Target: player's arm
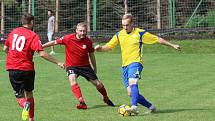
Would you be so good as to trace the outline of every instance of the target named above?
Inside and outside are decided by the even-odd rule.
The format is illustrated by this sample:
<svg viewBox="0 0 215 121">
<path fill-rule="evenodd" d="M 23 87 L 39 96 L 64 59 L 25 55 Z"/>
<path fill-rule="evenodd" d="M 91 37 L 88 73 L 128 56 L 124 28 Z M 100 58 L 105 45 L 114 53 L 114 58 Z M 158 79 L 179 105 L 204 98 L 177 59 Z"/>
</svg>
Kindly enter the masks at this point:
<svg viewBox="0 0 215 121">
<path fill-rule="evenodd" d="M 42 45 L 43 49 L 44 48 L 56 45 L 58 43 L 55 41 L 50 41 Z"/>
<path fill-rule="evenodd" d="M 56 59 L 48 54 L 44 51 L 39 51 L 38 54 L 39 52 L 39 56 L 55 64 L 56 64 L 62 68 L 65 68 L 64 63 L 61 62 Z"/>
<path fill-rule="evenodd" d="M 94 52 L 90 53 L 89 54 L 90 60 L 93 67 L 95 73 L 97 73 L 96 59 L 95 58 Z"/>
<path fill-rule="evenodd" d="M 8 53 L 8 47 L 4 45 L 3 50 L 5 53 Z"/>
<path fill-rule="evenodd" d="M 102 45 L 96 45 L 94 49 L 99 52 L 104 52 L 112 50 L 109 46 L 105 45 L 101 46 Z"/>
<path fill-rule="evenodd" d="M 181 50 L 180 46 L 175 44 L 173 44 L 167 41 L 162 38 L 159 37 L 158 39 L 158 43 L 164 45 L 171 47 L 177 50 Z"/>
<path fill-rule="evenodd" d="M 180 50 L 180 46 L 175 44 L 173 44 L 167 41 L 162 38 L 148 32 L 145 32 L 145 33 L 142 38 L 143 43 L 148 44 L 152 44 L 157 43 L 171 47 L 177 50 Z"/>
<path fill-rule="evenodd" d="M 102 46 L 100 45 L 96 45 L 94 49 L 99 52 L 104 52 L 109 51 L 115 48 L 119 42 L 119 40 L 117 36 L 115 34 L 109 42 Z"/>
<path fill-rule="evenodd" d="M 11 36 L 11 32 L 8 36 L 8 37 L 5 41 L 3 49 L 3 51 L 7 54 L 9 50 L 9 37 Z"/>
</svg>

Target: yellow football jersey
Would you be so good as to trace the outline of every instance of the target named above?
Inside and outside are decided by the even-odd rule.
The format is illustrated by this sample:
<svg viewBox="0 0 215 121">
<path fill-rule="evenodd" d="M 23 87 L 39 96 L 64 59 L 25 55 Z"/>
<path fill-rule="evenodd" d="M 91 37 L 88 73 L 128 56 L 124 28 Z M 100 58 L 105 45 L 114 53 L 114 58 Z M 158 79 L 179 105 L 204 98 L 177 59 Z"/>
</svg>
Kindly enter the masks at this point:
<svg viewBox="0 0 215 121">
<path fill-rule="evenodd" d="M 142 64 L 143 64 L 142 59 L 142 54 L 143 44 L 153 44 L 158 42 L 158 36 L 151 34 L 142 29 L 136 28 L 132 31 L 132 32 L 128 34 L 124 29 L 116 33 L 113 37 L 106 45 L 112 49 L 113 49 L 119 44 L 121 48 L 122 64 L 122 66 L 126 66 L 134 62 L 138 62 Z"/>
</svg>

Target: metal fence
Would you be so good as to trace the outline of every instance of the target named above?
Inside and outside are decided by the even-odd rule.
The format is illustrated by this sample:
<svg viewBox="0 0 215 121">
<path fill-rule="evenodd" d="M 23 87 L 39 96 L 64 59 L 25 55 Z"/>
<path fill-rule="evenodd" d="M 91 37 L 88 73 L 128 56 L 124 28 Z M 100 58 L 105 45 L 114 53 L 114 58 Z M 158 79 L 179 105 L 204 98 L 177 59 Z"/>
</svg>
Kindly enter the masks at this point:
<svg viewBox="0 0 215 121">
<path fill-rule="evenodd" d="M 215 0 L 1 0 L 1 36 L 6 35 L 15 27 L 20 26 L 20 18 L 23 12 L 29 12 L 35 15 L 35 22 L 36 24 L 34 30 L 41 35 L 42 38 L 45 38 L 46 34 L 48 17 L 47 12 L 48 9 L 52 9 L 55 13 L 57 20 L 56 26 L 58 35 L 65 34 L 70 32 L 74 32 L 74 28 L 77 23 L 84 21 L 88 22 L 88 28 L 92 37 L 97 38 L 106 38 L 110 37 L 113 33 L 121 29 L 121 16 L 126 12 L 132 13 L 136 19 L 136 26 L 140 27 L 164 36 L 168 36 L 181 37 L 185 35 L 196 37 L 204 35 L 208 38 L 214 37 L 214 33 L 215 29 Z"/>
</svg>

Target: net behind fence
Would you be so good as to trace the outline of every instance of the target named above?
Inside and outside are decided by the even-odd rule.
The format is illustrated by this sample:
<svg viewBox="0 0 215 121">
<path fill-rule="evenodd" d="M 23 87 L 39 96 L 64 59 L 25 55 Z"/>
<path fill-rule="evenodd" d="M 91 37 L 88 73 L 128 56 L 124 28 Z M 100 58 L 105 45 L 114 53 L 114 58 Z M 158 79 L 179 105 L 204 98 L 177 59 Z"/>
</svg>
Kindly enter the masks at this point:
<svg viewBox="0 0 215 121">
<path fill-rule="evenodd" d="M 35 26 L 34 30 L 41 35 L 42 40 L 45 41 L 47 30 L 47 22 L 48 18 L 47 11 L 48 9 L 52 9 L 55 13 L 57 20 L 57 25 L 56 25 L 58 32 L 54 35 L 61 36 L 68 33 L 74 32 L 76 24 L 88 20 L 89 24 L 90 35 L 95 39 L 104 40 L 108 39 L 116 32 L 121 29 L 121 17 L 126 11 L 133 14 L 136 19 L 135 25 L 148 30 L 159 35 L 169 37 L 171 36 L 177 38 L 194 38 L 203 37 L 210 38 L 214 37 L 215 25 L 215 0 L 1 0 L 1 36 L 7 35 L 14 27 L 20 26 L 20 18 L 23 12 L 31 12 L 35 17 Z"/>
</svg>

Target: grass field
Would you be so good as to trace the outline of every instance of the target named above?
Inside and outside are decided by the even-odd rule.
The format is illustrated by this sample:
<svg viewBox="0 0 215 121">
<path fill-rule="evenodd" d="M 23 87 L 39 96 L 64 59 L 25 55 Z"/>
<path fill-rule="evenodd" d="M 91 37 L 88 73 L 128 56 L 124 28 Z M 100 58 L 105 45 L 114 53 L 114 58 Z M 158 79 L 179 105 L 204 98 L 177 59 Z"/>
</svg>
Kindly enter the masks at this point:
<svg viewBox="0 0 215 121">
<path fill-rule="evenodd" d="M 144 63 L 144 69 L 142 73 L 143 78 L 139 83 L 139 90 L 148 99 L 156 105 L 158 112 L 154 114 L 146 115 L 143 114 L 145 108 L 139 106 L 140 113 L 138 116 L 122 117 L 117 114 L 117 107 L 123 104 L 130 104 L 130 100 L 122 83 L 121 78 L 121 59 L 119 51 L 119 48 L 109 53 L 95 53 L 97 61 L 98 75 L 104 84 L 111 98 L 117 106 L 113 108 L 106 106 L 103 102 L 101 97 L 94 87 L 88 82 L 81 78 L 78 79 L 82 92 L 89 107 L 89 110 L 78 110 L 74 108 L 77 102 L 71 92 L 65 71 L 59 68 L 55 65 L 44 60 L 38 57 L 35 58 L 36 72 L 36 78 L 34 94 L 36 104 L 35 111 L 35 121 L 124 121 L 128 120 L 133 121 L 214 121 L 215 107 L 215 45 L 215 41 L 211 40 L 200 40 L 196 41 L 174 41 L 182 46 L 183 50 L 182 52 L 177 52 L 164 46 L 152 45 L 147 45 L 144 49 L 143 53 Z M 21 117 L 21 110 L 17 104 L 8 78 L 8 74 L 5 70 L 5 55 L 1 50 L 0 55 L 0 106 L 0 121 L 18 121 Z M 64 50 L 62 46 L 58 46 L 55 57 L 63 61 L 64 59 Z"/>
</svg>

